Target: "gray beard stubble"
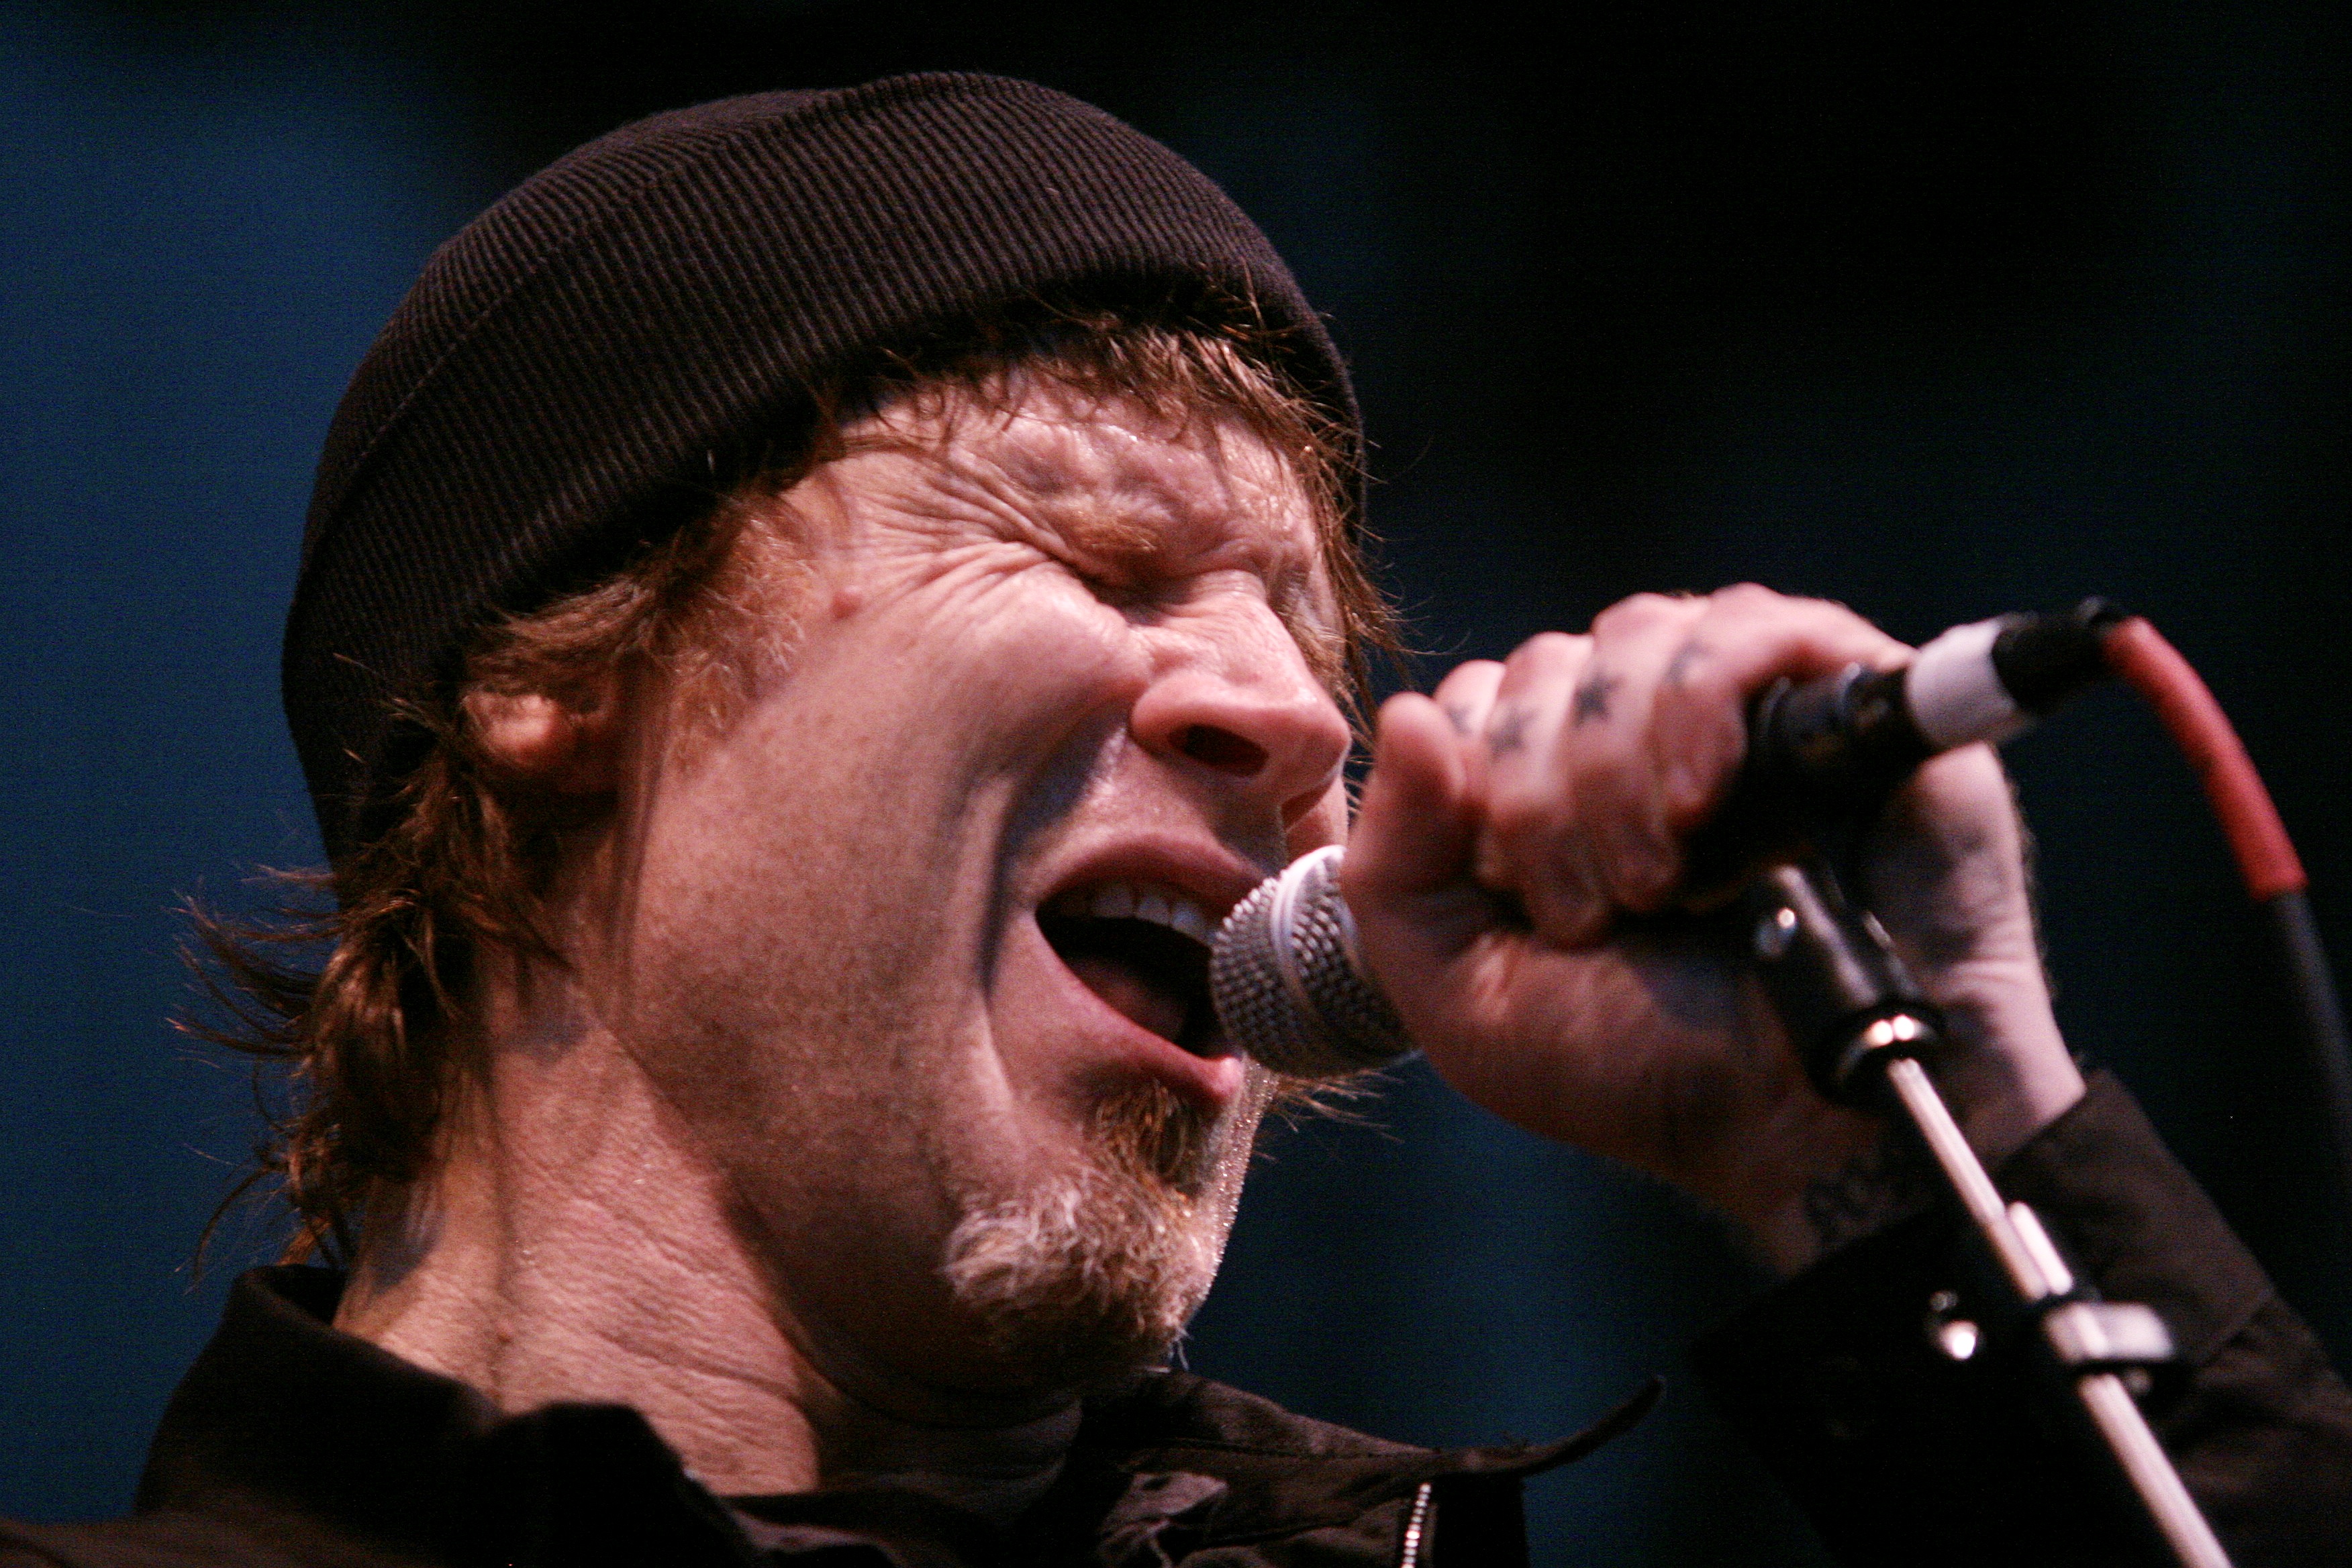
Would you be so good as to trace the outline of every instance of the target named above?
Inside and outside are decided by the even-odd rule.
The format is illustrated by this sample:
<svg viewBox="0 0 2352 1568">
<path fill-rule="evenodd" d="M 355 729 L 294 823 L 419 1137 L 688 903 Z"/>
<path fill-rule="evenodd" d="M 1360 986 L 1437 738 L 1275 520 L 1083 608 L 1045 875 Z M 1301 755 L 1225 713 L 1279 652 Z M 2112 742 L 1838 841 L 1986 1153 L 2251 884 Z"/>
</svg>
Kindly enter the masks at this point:
<svg viewBox="0 0 2352 1568">
<path fill-rule="evenodd" d="M 1209 1117 L 1160 1084 L 1147 1084 L 1106 1099 L 1097 1110 L 1084 1158 L 1023 1193 L 966 1213 L 949 1237 L 944 1271 L 959 1306 L 975 1321 L 992 1350 L 1057 1381 L 1081 1385 L 1106 1382 L 1164 1360 L 1213 1283 L 1267 1088 L 1255 1072 L 1242 1103 L 1225 1117 Z"/>
</svg>

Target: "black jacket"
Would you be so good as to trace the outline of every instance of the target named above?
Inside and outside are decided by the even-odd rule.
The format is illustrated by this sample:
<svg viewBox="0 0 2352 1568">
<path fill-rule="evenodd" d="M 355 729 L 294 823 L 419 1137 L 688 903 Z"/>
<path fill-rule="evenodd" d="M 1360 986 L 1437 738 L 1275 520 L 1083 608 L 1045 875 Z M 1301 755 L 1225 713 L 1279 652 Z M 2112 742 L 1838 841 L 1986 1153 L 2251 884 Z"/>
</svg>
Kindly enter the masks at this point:
<svg viewBox="0 0 2352 1568">
<path fill-rule="evenodd" d="M 502 1417 L 477 1393 L 328 1328 L 341 1280 L 327 1270 L 279 1268 L 237 1280 L 221 1330 L 173 1395 L 131 1519 L 87 1526 L 0 1525 L 0 1566 L 247 1564 L 261 1568 L 472 1564 L 958 1568 L 1003 1563 L 1202 1568 L 1370 1564 L 1456 1568 L 1524 1563 L 1519 1478 L 1578 1457 L 1634 1423 L 1656 1394 L 1646 1388 L 1582 1435 L 1551 1446 L 1435 1452 L 1366 1438 L 1182 1373 L 1156 1373 L 1088 1405 L 1071 1458 L 1053 1489 L 1011 1531 L 905 1491 L 837 1491 L 721 1502 L 695 1483 L 634 1411 L 577 1404 Z M 2051 1564 L 2114 1561 L 2116 1547 L 2064 1452 L 2042 1436 L 1997 1356 L 1957 1364 L 1931 1352 L 1921 1328 L 1927 1295 L 1954 1280 L 1949 1231 L 1929 1217 L 1857 1244 L 1769 1297 L 1699 1347 L 1701 1374 L 1845 1558 L 1859 1563 Z M 2039 1207 L 2107 1294 L 2158 1307 L 2186 1352 L 2186 1373 L 2151 1412 L 2241 1568 L 2352 1563 L 2352 1395 L 2120 1089 L 2105 1079 L 2002 1172 L 2002 1186 Z"/>
</svg>

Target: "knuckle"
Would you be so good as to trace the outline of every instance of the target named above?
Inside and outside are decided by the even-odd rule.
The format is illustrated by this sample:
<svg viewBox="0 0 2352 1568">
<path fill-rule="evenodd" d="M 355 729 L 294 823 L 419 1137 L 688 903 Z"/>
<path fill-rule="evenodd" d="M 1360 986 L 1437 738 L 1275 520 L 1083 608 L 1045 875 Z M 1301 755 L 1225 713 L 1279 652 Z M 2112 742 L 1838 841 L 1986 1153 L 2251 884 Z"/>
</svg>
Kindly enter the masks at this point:
<svg viewBox="0 0 2352 1568">
<path fill-rule="evenodd" d="M 1823 627 L 1843 630 L 1858 628 L 1868 630 L 1875 629 L 1866 618 L 1841 602 L 1824 599 L 1804 599 L 1793 601 Z"/>
<path fill-rule="evenodd" d="M 1710 598 L 1712 603 L 1722 607 L 1736 609 L 1749 609 L 1800 603 L 1753 581 L 1745 581 L 1718 589 Z"/>
<path fill-rule="evenodd" d="M 1473 660 L 1456 667 L 1438 684 L 1433 694 L 1437 700 L 1447 703 L 1465 703 L 1482 702 L 1489 699 L 1504 676 L 1504 666 L 1495 660 Z"/>
<path fill-rule="evenodd" d="M 1579 660 L 1589 639 L 1555 631 L 1536 634 L 1518 646 L 1507 658 L 1506 668 L 1514 671 L 1559 668 Z"/>
<path fill-rule="evenodd" d="M 1619 601 L 1602 611 L 1593 624 L 1595 634 L 1614 636 L 1654 626 L 1662 620 L 1684 615 L 1690 601 L 1675 596 L 1655 593 L 1640 593 Z"/>
<path fill-rule="evenodd" d="M 1716 649 L 1695 633 L 1685 639 L 1668 659 L 1660 677 L 1660 690 L 1656 700 L 1662 709 L 1674 710 L 1711 692 L 1724 679 L 1723 662 Z"/>
<path fill-rule="evenodd" d="M 1790 596 L 1749 582 L 1724 587 L 1709 597 L 1710 614 L 1720 635 L 1759 647 L 1787 651 L 1809 650 L 1817 657 L 1855 657 L 1865 651 L 1879 654 L 1895 646 L 1891 638 L 1846 606 L 1826 599 Z"/>
</svg>

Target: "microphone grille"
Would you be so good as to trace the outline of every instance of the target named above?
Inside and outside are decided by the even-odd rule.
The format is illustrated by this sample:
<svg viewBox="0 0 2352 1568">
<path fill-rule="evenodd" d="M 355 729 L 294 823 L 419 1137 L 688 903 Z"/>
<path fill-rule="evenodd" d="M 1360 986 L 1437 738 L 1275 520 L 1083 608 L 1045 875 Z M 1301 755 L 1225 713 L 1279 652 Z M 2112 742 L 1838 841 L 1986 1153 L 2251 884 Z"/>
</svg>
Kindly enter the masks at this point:
<svg viewBox="0 0 2352 1568">
<path fill-rule="evenodd" d="M 1228 917 L 1213 943 L 1210 980 L 1213 1002 L 1227 1036 L 1250 1056 L 1276 1071 L 1305 1079 L 1335 1077 L 1390 1065 L 1415 1048 L 1385 998 L 1362 975 L 1354 958 L 1355 927 L 1337 885 L 1341 849 L 1330 847 L 1304 857 L 1253 891 Z"/>
</svg>

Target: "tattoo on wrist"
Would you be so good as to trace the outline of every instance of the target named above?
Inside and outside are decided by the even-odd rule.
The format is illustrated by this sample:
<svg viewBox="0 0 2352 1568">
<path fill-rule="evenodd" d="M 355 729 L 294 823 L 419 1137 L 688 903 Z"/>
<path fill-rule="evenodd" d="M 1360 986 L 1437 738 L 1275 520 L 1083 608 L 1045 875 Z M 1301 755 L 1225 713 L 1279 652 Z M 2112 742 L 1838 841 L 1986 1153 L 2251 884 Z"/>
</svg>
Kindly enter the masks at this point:
<svg viewBox="0 0 2352 1568">
<path fill-rule="evenodd" d="M 1801 1210 L 1818 1256 L 1823 1256 L 1919 1212 L 1928 1205 L 1933 1193 L 1922 1153 L 1908 1139 L 1892 1131 L 1840 1169 L 1808 1184 L 1801 1197 Z"/>
</svg>

